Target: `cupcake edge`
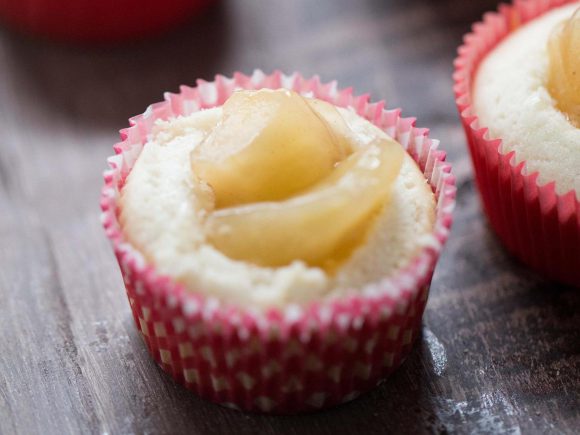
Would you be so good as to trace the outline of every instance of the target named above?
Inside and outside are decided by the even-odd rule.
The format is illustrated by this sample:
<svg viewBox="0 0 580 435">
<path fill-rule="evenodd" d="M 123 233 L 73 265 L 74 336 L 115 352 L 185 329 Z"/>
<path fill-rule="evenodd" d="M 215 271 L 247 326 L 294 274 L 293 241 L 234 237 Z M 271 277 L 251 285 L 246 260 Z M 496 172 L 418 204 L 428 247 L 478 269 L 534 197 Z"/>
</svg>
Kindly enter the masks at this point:
<svg viewBox="0 0 580 435">
<path fill-rule="evenodd" d="M 435 264 L 449 231 L 455 194 L 454 178 L 444 152 L 438 150 L 438 141 L 430 139 L 426 129 L 416 128 L 414 118 L 401 118 L 399 110 L 384 110 L 385 102 L 369 103 L 369 95 L 353 96 L 351 89 L 338 90 L 336 82 L 321 83 L 317 76 L 307 79 L 296 73 L 288 76 L 276 71 L 269 76 L 257 70 L 250 77 L 238 72 L 231 78 L 217 75 L 214 82 L 198 81 L 195 88 L 182 86 L 179 94 L 165 93 L 165 101 L 151 105 L 144 114 L 131 118 L 129 128 L 121 131 L 122 141 L 114 146 L 116 155 L 108 159 L 110 169 L 104 173 L 105 183 L 101 197 L 102 221 L 121 268 L 134 319 L 154 359 L 177 380 L 204 397 L 221 404 L 252 411 L 287 413 L 316 409 L 350 400 L 371 387 L 395 369 L 406 355 L 418 333 Z M 216 299 L 189 292 L 166 276 L 160 276 L 124 238 L 117 217 L 117 202 L 120 190 L 139 154 L 155 121 L 189 113 L 222 104 L 235 89 L 284 88 L 285 87 L 344 107 L 348 106 L 402 143 L 424 172 L 437 198 L 437 216 L 433 232 L 434 244 L 423 250 L 397 275 L 369 285 L 348 297 L 319 301 L 302 307 L 294 305 L 262 311 L 226 305 Z"/>
<path fill-rule="evenodd" d="M 489 221 L 508 251 L 517 257 L 525 264 L 554 280 L 580 287 L 580 203 L 574 190 L 561 195 L 555 192 L 555 182 L 538 185 L 538 172 L 526 173 L 525 160 L 516 165 L 515 151 L 503 153 L 501 149 L 501 138 L 489 138 L 487 126 L 480 126 L 472 106 L 472 93 L 471 86 L 480 61 L 513 31 L 550 10 L 578 0 L 517 0 L 511 5 L 501 4 L 497 12 L 485 13 L 483 21 L 473 24 L 472 32 L 464 36 L 464 43 L 459 47 L 453 73 L 455 100 L 468 143 L 478 186 Z"/>
</svg>

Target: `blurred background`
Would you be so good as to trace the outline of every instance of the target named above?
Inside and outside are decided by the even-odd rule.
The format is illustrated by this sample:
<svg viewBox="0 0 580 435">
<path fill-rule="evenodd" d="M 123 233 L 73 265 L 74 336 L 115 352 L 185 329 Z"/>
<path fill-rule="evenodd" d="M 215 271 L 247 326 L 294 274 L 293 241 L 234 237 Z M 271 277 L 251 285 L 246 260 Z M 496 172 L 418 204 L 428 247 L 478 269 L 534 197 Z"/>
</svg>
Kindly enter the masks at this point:
<svg viewBox="0 0 580 435">
<path fill-rule="evenodd" d="M 200 5 L 194 0 L 142 1 L 137 8 L 134 0 L 110 0 L 99 2 L 84 0 L 0 0 L 0 10 L 6 24 L 0 29 L 0 90 L 6 142 L 2 145 L 1 172 L 29 195 L 42 197 L 48 212 L 58 213 L 63 206 L 76 210 L 85 206 L 93 210 L 98 191 L 100 170 L 117 137 L 117 130 L 126 126 L 128 117 L 143 112 L 148 105 L 161 99 L 165 91 L 176 92 L 181 84 L 194 85 L 197 78 L 210 80 L 218 73 L 230 75 L 237 70 L 247 73 L 258 67 L 268 73 L 276 68 L 288 72 L 299 71 L 307 76 L 318 74 L 324 80 L 337 80 L 342 87 L 353 86 L 358 93 L 368 92 L 376 99 L 386 99 L 389 107 L 403 107 L 405 114 L 419 117 L 419 125 L 431 127 L 436 138 L 455 139 L 458 124 L 452 94 L 452 61 L 462 36 L 484 11 L 496 7 L 495 1 L 429 0 L 333 0 L 253 1 L 209 0 Z M 172 12 L 152 23 L 143 17 L 158 14 L 161 4 Z M 138 15 L 144 25 L 132 24 L 127 31 L 110 31 L 133 22 L 133 15 Z M 46 198 L 55 195 L 63 201 L 51 204 Z M 54 177 L 56 167 L 62 175 Z M 9 167 L 22 166 L 17 172 Z"/>
<path fill-rule="evenodd" d="M 578 292 L 552 285 L 526 270 L 504 252 L 483 218 L 453 97 L 453 60 L 464 35 L 484 12 L 497 8 L 497 0 L 209 0 L 200 5 L 194 0 L 0 0 L 0 191 L 0 386 L 0 433 L 258 433 L 338 433 L 352 429 L 369 433 L 402 432 L 473 432 L 477 433 L 572 432 L 578 427 L 579 348 Z M 386 101 L 389 107 L 402 107 L 404 115 L 417 117 L 419 126 L 428 127 L 447 152 L 457 178 L 458 194 L 453 232 L 436 271 L 424 321 L 423 336 L 405 365 L 379 388 L 348 405 L 310 416 L 278 418 L 239 414 L 204 402 L 175 384 L 154 365 L 133 325 L 117 264 L 99 221 L 99 198 L 105 161 L 127 120 L 183 84 L 195 85 L 196 79 L 212 80 L 215 74 L 250 73 L 256 68 L 314 75 Z"/>
</svg>

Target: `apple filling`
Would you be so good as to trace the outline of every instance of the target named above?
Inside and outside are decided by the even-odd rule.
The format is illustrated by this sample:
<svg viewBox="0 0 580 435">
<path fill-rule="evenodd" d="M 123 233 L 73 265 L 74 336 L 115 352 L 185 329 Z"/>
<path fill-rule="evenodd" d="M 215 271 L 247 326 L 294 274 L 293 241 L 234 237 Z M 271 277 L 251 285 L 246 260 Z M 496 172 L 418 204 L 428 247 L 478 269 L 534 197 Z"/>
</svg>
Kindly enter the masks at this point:
<svg viewBox="0 0 580 435">
<path fill-rule="evenodd" d="M 337 109 L 331 104 L 303 97 L 294 92 L 285 90 L 236 91 L 224 104 L 222 119 L 214 129 L 191 154 L 193 173 L 214 190 L 215 208 L 206 212 L 206 234 L 209 242 L 230 258 L 246 261 L 262 266 L 274 267 L 287 265 L 296 260 L 332 271 L 363 241 L 375 217 L 389 199 L 389 193 L 402 165 L 405 150 L 396 142 L 387 138 L 379 138 L 360 148 L 353 146 L 352 133 Z"/>
<path fill-rule="evenodd" d="M 572 124 L 580 129 L 580 7 L 572 17 L 556 27 L 551 36 L 548 45 L 549 55 L 548 90 L 554 99 L 559 110 L 565 114 Z"/>
</svg>

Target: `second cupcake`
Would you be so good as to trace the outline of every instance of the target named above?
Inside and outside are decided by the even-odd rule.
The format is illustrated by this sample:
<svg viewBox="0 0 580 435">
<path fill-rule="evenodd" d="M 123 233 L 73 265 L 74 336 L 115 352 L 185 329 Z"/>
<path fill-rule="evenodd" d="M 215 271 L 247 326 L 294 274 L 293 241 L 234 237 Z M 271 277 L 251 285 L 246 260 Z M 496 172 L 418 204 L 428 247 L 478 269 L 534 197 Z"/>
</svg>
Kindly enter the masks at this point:
<svg viewBox="0 0 580 435">
<path fill-rule="evenodd" d="M 492 225 L 509 250 L 530 266 L 551 278 L 569 284 L 580 286 L 580 90 L 580 16 L 572 17 L 580 2 L 524 0 L 515 2 L 513 6 L 502 6 L 497 14 L 486 14 L 484 22 L 474 26 L 474 32 L 467 36 L 456 61 L 455 86 L 458 107 L 466 133 L 485 209 Z"/>
</svg>

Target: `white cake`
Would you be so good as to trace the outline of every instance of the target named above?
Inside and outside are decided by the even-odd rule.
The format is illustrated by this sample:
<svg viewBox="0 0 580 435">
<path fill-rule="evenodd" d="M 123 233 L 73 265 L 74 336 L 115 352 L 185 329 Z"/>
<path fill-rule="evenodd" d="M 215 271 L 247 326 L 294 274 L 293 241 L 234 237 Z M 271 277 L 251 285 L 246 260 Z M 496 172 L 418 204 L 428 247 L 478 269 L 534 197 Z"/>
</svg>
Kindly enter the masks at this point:
<svg viewBox="0 0 580 435">
<path fill-rule="evenodd" d="M 132 170 L 122 191 L 120 220 L 126 237 L 160 272 L 174 278 L 189 290 L 216 297 L 227 302 L 262 308 L 295 303 L 300 304 L 319 299 L 343 295 L 391 274 L 408 263 L 416 253 L 433 242 L 432 233 L 435 217 L 435 205 L 434 196 L 423 174 L 411 157 L 406 154 L 402 167 L 393 187 L 392 198 L 383 208 L 364 243 L 332 274 L 299 261 L 277 268 L 263 267 L 229 258 L 206 241 L 202 221 L 204 210 L 198 194 L 202 188 L 193 176 L 189 155 L 221 118 L 222 108 L 214 108 L 195 113 L 189 116 L 158 123 Z M 355 134 L 356 142 L 354 148 L 363 147 L 379 136 L 387 137 L 385 133 L 350 110 L 340 109 L 342 115 Z"/>
</svg>

